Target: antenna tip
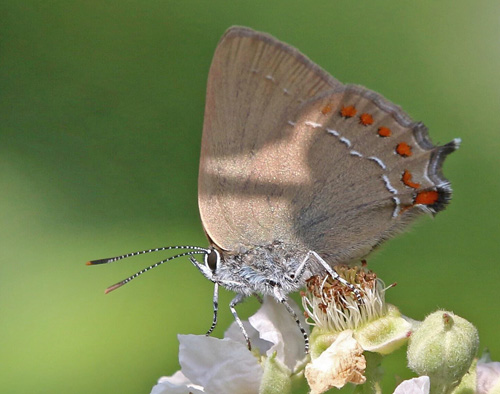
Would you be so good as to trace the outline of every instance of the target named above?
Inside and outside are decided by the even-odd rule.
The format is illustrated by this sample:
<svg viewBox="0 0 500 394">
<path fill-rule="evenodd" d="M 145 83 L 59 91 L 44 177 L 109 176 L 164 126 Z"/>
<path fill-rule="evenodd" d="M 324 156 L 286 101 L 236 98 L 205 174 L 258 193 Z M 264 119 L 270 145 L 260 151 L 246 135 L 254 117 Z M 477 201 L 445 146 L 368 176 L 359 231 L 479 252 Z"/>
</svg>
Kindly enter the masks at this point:
<svg viewBox="0 0 500 394">
<path fill-rule="evenodd" d="M 109 287 L 105 290 L 105 294 L 107 294 L 112 291 L 120 287 L 125 284 L 124 282 L 121 282 L 117 283 Z"/>
<path fill-rule="evenodd" d="M 103 259 L 89 261 L 85 264 L 87 265 L 96 265 L 109 263 L 115 261 L 115 259 L 111 258 L 107 258 Z"/>
</svg>

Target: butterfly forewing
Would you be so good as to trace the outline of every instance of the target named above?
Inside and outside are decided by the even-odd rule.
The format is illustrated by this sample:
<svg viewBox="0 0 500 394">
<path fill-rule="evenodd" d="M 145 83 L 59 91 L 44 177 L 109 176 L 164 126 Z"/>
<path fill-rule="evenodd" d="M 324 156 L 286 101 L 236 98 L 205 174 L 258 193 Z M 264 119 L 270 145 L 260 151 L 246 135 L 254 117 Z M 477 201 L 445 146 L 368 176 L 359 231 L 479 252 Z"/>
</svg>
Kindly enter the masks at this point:
<svg viewBox="0 0 500 394">
<path fill-rule="evenodd" d="M 289 237 L 291 221 L 290 200 L 300 187 L 305 186 L 304 179 L 308 168 L 297 166 L 296 159 L 302 148 L 296 144 L 295 149 L 288 143 L 295 137 L 291 126 L 285 123 L 294 118 L 298 108 L 311 97 L 341 85 L 340 83 L 293 48 L 267 35 L 246 28 L 236 27 L 228 30 L 221 40 L 216 50 L 209 74 L 199 176 L 199 204 L 202 221 L 208 235 L 220 248 L 233 250 L 238 244 L 251 245 L 264 243 L 279 233 L 285 238 Z"/>
</svg>

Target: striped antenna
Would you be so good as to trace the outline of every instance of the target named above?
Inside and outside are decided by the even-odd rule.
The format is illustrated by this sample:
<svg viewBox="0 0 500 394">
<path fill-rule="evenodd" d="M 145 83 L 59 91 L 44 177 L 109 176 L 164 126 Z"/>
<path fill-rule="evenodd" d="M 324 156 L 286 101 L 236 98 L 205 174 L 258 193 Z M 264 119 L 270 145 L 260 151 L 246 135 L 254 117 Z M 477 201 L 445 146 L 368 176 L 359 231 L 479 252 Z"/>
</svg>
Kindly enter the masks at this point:
<svg viewBox="0 0 500 394">
<path fill-rule="evenodd" d="M 146 272 L 167 262 L 183 256 L 191 256 L 195 254 L 206 254 L 208 249 L 200 248 L 195 249 L 197 250 L 192 250 L 187 252 L 181 253 L 158 262 L 148 267 L 141 270 L 129 277 L 109 287 L 105 291 L 105 295 L 112 291 L 122 286 Z M 171 249 L 175 249 L 175 247 L 171 247 Z M 114 261 L 113 258 L 109 260 Z M 107 260 L 102 263 L 108 262 Z M 133 253 L 129 255 L 134 255 Z"/>
<path fill-rule="evenodd" d="M 90 261 L 87 262 L 86 265 L 94 265 L 105 264 L 113 262 L 130 257 L 153 252 L 169 250 L 178 249 L 188 249 L 202 251 L 205 253 L 208 252 L 206 248 L 195 246 L 170 246 L 168 247 L 162 247 L 134 252 L 111 258 L 107 258 Z"/>
</svg>

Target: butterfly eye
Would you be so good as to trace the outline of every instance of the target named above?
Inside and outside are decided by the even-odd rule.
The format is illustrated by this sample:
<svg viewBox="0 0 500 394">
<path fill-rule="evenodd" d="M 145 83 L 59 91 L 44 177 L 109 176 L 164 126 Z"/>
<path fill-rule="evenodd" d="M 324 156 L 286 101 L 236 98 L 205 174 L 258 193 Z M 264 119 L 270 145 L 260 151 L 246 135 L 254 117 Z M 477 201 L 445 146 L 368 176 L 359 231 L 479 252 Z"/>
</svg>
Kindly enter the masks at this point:
<svg viewBox="0 0 500 394">
<path fill-rule="evenodd" d="M 204 261 L 205 265 L 209 267 L 212 272 L 216 272 L 215 271 L 220 260 L 220 255 L 218 251 L 214 249 L 210 249 L 205 255 L 204 257 Z"/>
</svg>

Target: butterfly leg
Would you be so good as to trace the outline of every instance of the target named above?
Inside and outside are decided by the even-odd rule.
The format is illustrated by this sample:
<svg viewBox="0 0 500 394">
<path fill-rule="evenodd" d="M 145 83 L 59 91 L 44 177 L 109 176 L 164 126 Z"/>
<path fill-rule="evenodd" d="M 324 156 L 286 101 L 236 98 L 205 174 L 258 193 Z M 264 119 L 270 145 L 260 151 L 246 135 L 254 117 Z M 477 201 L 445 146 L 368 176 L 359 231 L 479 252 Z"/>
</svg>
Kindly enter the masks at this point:
<svg viewBox="0 0 500 394">
<path fill-rule="evenodd" d="M 359 302 L 362 302 L 361 293 L 359 289 L 354 285 L 343 278 L 339 276 L 339 275 L 319 254 L 314 251 L 309 251 L 304 259 L 300 265 L 297 269 L 295 273 L 295 280 L 298 281 L 301 279 L 305 272 L 307 263 L 311 257 L 314 257 L 322 266 L 333 279 L 337 280 L 341 283 L 349 288 L 354 294 Z"/>
<path fill-rule="evenodd" d="M 273 282 L 272 285 L 273 285 L 274 295 L 277 300 L 284 305 L 287 310 L 294 319 L 302 334 L 304 338 L 305 346 L 305 353 L 307 354 L 309 351 L 309 339 L 308 335 L 306 331 L 302 325 L 295 311 L 290 305 L 287 300 L 286 296 L 283 295 L 281 290 L 277 283 Z"/>
<path fill-rule="evenodd" d="M 247 333 L 244 327 L 242 322 L 239 317 L 235 308 L 235 306 L 241 303 L 246 297 L 246 296 L 240 293 L 238 293 L 233 299 L 230 303 L 229 307 L 231 312 L 245 339 L 247 344 L 248 349 L 251 350 L 251 345 L 248 334 Z"/>
<path fill-rule="evenodd" d="M 213 305 L 213 320 L 212 324 L 210 328 L 205 335 L 208 336 L 212 333 L 215 328 L 217 324 L 218 308 L 218 293 L 219 285 L 216 281 L 214 284 Z"/>
<path fill-rule="evenodd" d="M 255 297 L 261 305 L 263 304 L 263 300 L 261 296 L 259 294 L 255 293 L 254 295 Z"/>
</svg>

